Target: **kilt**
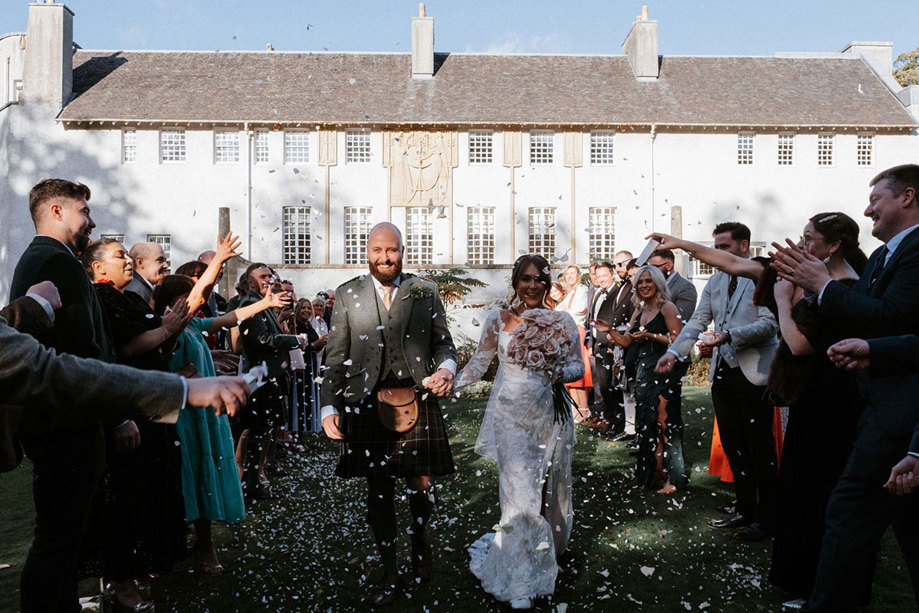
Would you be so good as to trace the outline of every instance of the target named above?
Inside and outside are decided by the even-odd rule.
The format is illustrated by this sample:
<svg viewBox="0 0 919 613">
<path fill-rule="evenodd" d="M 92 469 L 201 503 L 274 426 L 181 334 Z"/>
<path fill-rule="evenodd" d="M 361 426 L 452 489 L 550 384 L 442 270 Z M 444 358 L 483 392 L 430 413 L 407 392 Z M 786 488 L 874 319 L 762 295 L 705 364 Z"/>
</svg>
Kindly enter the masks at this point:
<svg viewBox="0 0 919 613">
<path fill-rule="evenodd" d="M 414 428 L 403 434 L 392 432 L 383 427 L 378 419 L 376 389 L 355 408 L 346 408 L 341 417 L 341 430 L 344 436 L 336 475 L 344 478 L 373 476 L 404 477 L 445 475 L 455 472 L 453 461 L 442 413 L 436 396 L 430 392 L 424 400 L 419 397 L 419 419 Z"/>
</svg>

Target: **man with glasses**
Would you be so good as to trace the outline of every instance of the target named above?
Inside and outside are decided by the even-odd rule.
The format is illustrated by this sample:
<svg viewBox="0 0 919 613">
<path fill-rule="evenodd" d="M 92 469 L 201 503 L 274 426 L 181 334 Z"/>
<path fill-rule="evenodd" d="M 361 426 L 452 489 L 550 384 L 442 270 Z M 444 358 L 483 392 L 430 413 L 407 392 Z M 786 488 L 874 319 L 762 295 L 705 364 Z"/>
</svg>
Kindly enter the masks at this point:
<svg viewBox="0 0 919 613">
<path fill-rule="evenodd" d="M 695 310 L 697 298 L 697 291 L 693 283 L 683 277 L 674 269 L 675 263 L 675 254 L 670 250 L 657 251 L 648 261 L 648 264 L 657 268 L 661 271 L 666 279 L 671 296 L 671 300 L 675 305 L 683 322 L 687 322 Z"/>
</svg>

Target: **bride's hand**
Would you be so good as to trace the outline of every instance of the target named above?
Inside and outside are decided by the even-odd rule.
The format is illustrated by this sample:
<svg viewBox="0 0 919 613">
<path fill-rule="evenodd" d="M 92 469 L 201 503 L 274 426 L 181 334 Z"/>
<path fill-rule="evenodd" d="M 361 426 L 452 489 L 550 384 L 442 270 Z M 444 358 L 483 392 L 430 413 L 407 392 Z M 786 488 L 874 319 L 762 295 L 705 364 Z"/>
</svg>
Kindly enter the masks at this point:
<svg viewBox="0 0 919 613">
<path fill-rule="evenodd" d="M 453 387 L 454 375 L 449 369 L 441 368 L 430 376 L 423 386 L 439 397 L 445 397 L 450 394 Z"/>
</svg>

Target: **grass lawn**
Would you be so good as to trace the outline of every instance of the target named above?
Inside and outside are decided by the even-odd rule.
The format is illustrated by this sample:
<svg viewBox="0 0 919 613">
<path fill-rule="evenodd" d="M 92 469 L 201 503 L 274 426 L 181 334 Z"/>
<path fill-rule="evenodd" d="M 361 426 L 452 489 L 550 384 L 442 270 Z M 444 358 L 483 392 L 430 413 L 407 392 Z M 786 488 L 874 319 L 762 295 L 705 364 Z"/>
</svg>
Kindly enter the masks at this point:
<svg viewBox="0 0 919 613">
<path fill-rule="evenodd" d="M 538 602 L 538 611 L 554 611 L 566 602 L 568 611 L 676 612 L 681 611 L 780 611 L 784 595 L 767 584 L 770 544 L 746 544 L 705 526 L 731 498 L 731 488 L 706 473 L 713 415 L 707 388 L 686 388 L 684 395 L 686 465 L 692 474 L 689 490 L 667 497 L 638 490 L 630 479 L 633 460 L 623 445 L 608 443 L 580 427 L 573 460 L 575 508 L 575 525 L 570 546 L 573 557 L 573 573 L 560 577 L 554 599 Z M 192 572 L 187 562 L 153 584 L 157 611 L 368 611 L 367 593 L 378 576 L 374 546 L 365 523 L 364 484 L 359 480 L 340 480 L 332 475 L 338 447 L 321 437 L 309 436 L 306 454 L 289 456 L 284 463 L 290 476 L 275 478 L 275 489 L 285 497 L 258 504 L 242 524 L 215 529 L 222 560 L 229 572 L 215 578 Z M 431 584 L 416 587 L 391 611 L 499 611 L 504 609 L 480 589 L 468 569 L 467 547 L 499 520 L 496 468 L 474 454 L 473 447 L 484 410 L 485 399 L 464 400 L 448 405 L 446 412 L 458 473 L 440 480 L 433 532 L 436 574 Z M 12 566 L 0 572 L 0 611 L 18 611 L 18 578 L 33 528 L 28 468 L 0 477 L 0 563 Z M 904 561 L 889 530 L 876 573 L 874 605 L 866 611 L 899 613 L 915 606 Z M 408 504 L 402 499 L 398 511 L 402 530 L 408 525 Z M 407 566 L 407 536 L 400 550 Z M 92 582 L 84 582 L 84 594 L 91 594 Z"/>
</svg>

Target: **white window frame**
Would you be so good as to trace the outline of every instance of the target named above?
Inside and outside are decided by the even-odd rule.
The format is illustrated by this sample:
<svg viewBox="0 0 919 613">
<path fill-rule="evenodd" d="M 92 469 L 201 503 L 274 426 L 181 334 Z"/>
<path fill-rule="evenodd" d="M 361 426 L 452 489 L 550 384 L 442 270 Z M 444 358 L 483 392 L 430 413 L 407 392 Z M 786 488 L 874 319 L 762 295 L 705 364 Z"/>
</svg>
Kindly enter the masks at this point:
<svg viewBox="0 0 919 613">
<path fill-rule="evenodd" d="M 874 166 L 874 159 L 875 135 L 870 133 L 857 134 L 856 159 L 857 166 L 864 167 L 870 167 Z"/>
<path fill-rule="evenodd" d="M 353 206 L 345 207 L 344 239 L 345 251 L 345 257 L 344 264 L 349 265 L 367 264 L 366 248 L 367 240 L 372 224 L 373 207 Z"/>
<path fill-rule="evenodd" d="M 372 162 L 371 153 L 371 147 L 370 132 L 365 130 L 346 130 L 345 137 L 346 164 L 368 164 Z"/>
<path fill-rule="evenodd" d="M 413 266 L 423 266 L 432 265 L 434 256 L 433 249 L 433 213 L 428 207 L 407 207 L 406 212 L 406 264 Z"/>
<path fill-rule="evenodd" d="M 794 166 L 795 148 L 795 135 L 792 133 L 779 133 L 777 137 L 777 165 L 782 166 Z"/>
<path fill-rule="evenodd" d="M 180 128 L 160 129 L 160 162 L 163 164 L 171 164 L 184 163 L 187 159 L 187 147 L 185 130 Z"/>
<path fill-rule="evenodd" d="M 550 261 L 555 257 L 557 244 L 556 219 L 557 208 L 553 207 L 531 207 L 528 212 L 528 252 L 541 255 Z"/>
<path fill-rule="evenodd" d="M 240 159 L 240 134 L 239 130 L 227 129 L 219 129 L 214 131 L 214 164 L 230 164 L 239 163 Z"/>
<path fill-rule="evenodd" d="M 495 263 L 495 244 L 496 240 L 495 211 L 495 206 L 469 206 L 467 210 L 467 262 L 471 265 L 490 265 Z"/>
<path fill-rule="evenodd" d="M 833 167 L 835 162 L 835 134 L 831 133 L 821 133 L 817 135 L 817 165 L 820 167 Z"/>
<path fill-rule="evenodd" d="M 534 131 L 529 133 L 529 162 L 531 166 L 548 166 L 554 164 L 554 147 L 555 133 L 551 131 Z"/>
<path fill-rule="evenodd" d="M 269 142 L 270 136 L 269 130 L 265 129 L 255 129 L 254 144 L 254 151 L 253 160 L 255 164 L 264 164 L 270 162 L 270 153 Z"/>
<path fill-rule="evenodd" d="M 284 164 L 304 164 L 309 163 L 310 157 L 310 131 L 306 130 L 286 130 L 284 133 Z"/>
<path fill-rule="evenodd" d="M 132 164 L 137 162 L 137 130 L 132 128 L 130 129 L 122 129 L 122 154 L 121 158 L 122 164 Z"/>
<path fill-rule="evenodd" d="M 614 165 L 614 159 L 615 131 L 594 131 L 590 133 L 590 161 L 591 165 L 604 166 Z"/>
<path fill-rule="evenodd" d="M 163 250 L 166 259 L 167 265 L 171 267 L 171 234 L 147 234 L 146 241 L 158 244 Z"/>
<path fill-rule="evenodd" d="M 125 236 L 123 233 L 105 233 L 100 235 L 100 239 L 111 239 L 115 240 L 120 243 L 124 244 L 124 240 Z"/>
<path fill-rule="evenodd" d="M 282 264 L 311 264 L 311 207 L 307 205 L 282 206 Z"/>
<path fill-rule="evenodd" d="M 754 157 L 755 135 L 750 132 L 742 132 L 737 134 L 737 165 L 753 165 L 754 161 Z"/>
<path fill-rule="evenodd" d="M 612 261 L 615 251 L 615 221 L 616 207 L 609 206 L 589 207 L 589 228 L 588 251 L 590 262 L 601 261 Z"/>
<path fill-rule="evenodd" d="M 468 156 L 470 165 L 486 165 L 493 163 L 493 141 L 494 133 L 490 130 L 471 130 L 468 134 Z"/>
</svg>

